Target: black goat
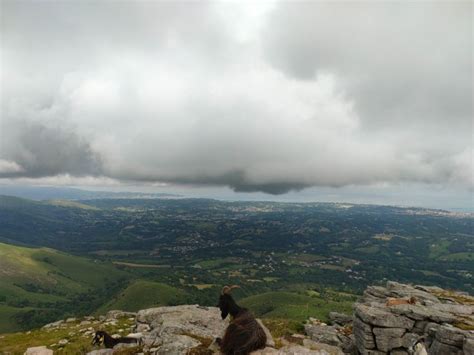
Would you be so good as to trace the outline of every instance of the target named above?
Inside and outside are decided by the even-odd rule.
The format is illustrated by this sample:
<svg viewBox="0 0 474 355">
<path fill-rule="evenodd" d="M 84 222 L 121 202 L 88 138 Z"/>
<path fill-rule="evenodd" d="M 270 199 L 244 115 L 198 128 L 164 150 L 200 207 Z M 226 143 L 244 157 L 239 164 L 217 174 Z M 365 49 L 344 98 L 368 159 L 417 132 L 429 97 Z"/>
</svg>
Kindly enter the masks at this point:
<svg viewBox="0 0 474 355">
<path fill-rule="evenodd" d="M 107 348 L 112 348 L 116 345 L 120 343 L 135 344 L 139 345 L 139 339 L 130 337 L 124 337 L 114 338 L 104 331 L 96 331 L 93 339 L 91 344 L 93 345 L 97 345 L 99 346 L 103 344 Z"/>
<path fill-rule="evenodd" d="M 230 314 L 232 318 L 225 332 L 223 339 L 217 337 L 216 341 L 220 348 L 222 353 L 226 355 L 246 355 L 254 351 L 265 347 L 267 340 L 265 332 L 253 315 L 248 309 L 238 306 L 230 294 L 231 289 L 239 287 L 238 286 L 225 286 L 222 290 L 219 300 L 218 308 L 219 306 L 223 320 Z"/>
</svg>

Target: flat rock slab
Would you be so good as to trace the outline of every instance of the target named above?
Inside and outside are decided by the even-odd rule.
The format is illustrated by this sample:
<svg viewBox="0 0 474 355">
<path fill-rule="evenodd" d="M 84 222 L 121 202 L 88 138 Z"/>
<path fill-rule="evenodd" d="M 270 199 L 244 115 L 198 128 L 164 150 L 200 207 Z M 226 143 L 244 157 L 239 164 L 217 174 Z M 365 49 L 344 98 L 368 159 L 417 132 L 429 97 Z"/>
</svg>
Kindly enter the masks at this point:
<svg viewBox="0 0 474 355">
<path fill-rule="evenodd" d="M 37 347 L 31 347 L 26 350 L 24 354 L 25 355 L 53 355 L 53 350 L 48 349 L 46 346 L 39 346 Z"/>
<path fill-rule="evenodd" d="M 417 304 L 403 304 L 390 307 L 390 311 L 395 314 L 404 315 L 412 319 L 417 320 L 430 320 L 436 322 L 442 322 L 451 323 L 456 320 L 456 316 L 450 313 L 444 312 L 434 307 L 428 307 L 423 305 Z"/>
<path fill-rule="evenodd" d="M 164 333 L 179 334 L 184 334 L 188 333 L 202 337 L 213 339 L 216 337 L 222 337 L 229 322 L 228 320 L 222 320 L 218 307 L 203 307 L 196 305 L 185 305 L 183 306 L 161 307 L 142 310 L 137 313 L 137 323 L 147 323 L 151 328 L 150 332 L 159 335 Z"/>
<path fill-rule="evenodd" d="M 415 322 L 405 317 L 396 315 L 390 312 L 389 310 L 380 308 L 372 307 L 362 304 L 357 304 L 355 308 L 355 313 L 360 319 L 369 324 L 377 327 L 396 328 L 412 329 Z"/>
</svg>

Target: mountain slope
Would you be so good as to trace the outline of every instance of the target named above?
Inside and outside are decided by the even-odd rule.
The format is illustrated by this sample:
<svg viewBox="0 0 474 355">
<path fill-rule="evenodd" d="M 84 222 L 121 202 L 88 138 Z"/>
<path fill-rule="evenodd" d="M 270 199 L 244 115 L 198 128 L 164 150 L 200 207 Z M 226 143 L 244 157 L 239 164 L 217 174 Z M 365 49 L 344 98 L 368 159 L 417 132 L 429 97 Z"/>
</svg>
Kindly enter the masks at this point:
<svg viewBox="0 0 474 355">
<path fill-rule="evenodd" d="M 117 292 L 123 284 L 129 277 L 127 273 L 116 269 L 112 264 L 95 262 L 84 258 L 74 256 L 47 248 L 27 248 L 0 243 L 0 320 L 0 332 L 30 327 L 38 323 L 42 323 L 46 320 L 53 320 L 57 317 L 72 311 L 81 313 L 90 312 L 97 308 L 109 298 L 113 292 Z"/>
</svg>

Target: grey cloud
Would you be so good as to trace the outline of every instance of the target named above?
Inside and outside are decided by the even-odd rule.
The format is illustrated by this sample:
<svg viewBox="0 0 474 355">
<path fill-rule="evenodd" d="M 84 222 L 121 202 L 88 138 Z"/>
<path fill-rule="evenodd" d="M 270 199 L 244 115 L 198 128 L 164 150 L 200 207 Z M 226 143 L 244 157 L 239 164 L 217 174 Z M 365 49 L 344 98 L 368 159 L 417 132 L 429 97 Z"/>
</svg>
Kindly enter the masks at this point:
<svg viewBox="0 0 474 355">
<path fill-rule="evenodd" d="M 219 176 L 199 176 L 183 178 L 179 177 L 171 178 L 169 182 L 184 184 L 219 186 L 227 186 L 236 192 L 262 192 L 274 195 L 279 195 L 287 193 L 291 191 L 299 191 L 312 185 L 310 184 L 303 184 L 296 179 L 295 181 L 285 181 L 262 183 L 257 183 L 250 181 L 243 170 L 233 170 L 235 171 L 230 171 Z"/>
<path fill-rule="evenodd" d="M 418 129 L 428 126 L 456 129 L 465 140 L 471 138 L 464 133 L 471 128 L 472 110 L 472 2 L 369 2 L 281 2 L 269 19 L 263 32 L 266 57 L 275 66 L 289 75 L 310 81 L 318 71 L 331 71 L 342 77 L 349 97 L 353 98 L 363 123 L 368 129 L 389 127 L 395 129 L 403 125 Z"/>
<path fill-rule="evenodd" d="M 60 174 L 70 174 L 75 176 L 100 175 L 101 171 L 101 162 L 97 154 L 92 151 L 90 145 L 78 136 L 75 132 L 55 127 L 49 127 L 41 123 L 17 121 L 13 129 L 10 124 L 9 135 L 2 135 L 2 141 L 0 157 L 12 161 L 22 169 L 0 172 L 0 177 L 39 177 L 52 176 Z M 11 135 L 15 130 L 19 135 Z"/>
<path fill-rule="evenodd" d="M 228 186 L 236 191 L 281 194 L 314 186 L 334 186 L 411 183 L 472 186 L 471 75 L 471 38 L 466 29 L 473 19 L 463 13 L 467 4 L 445 4 L 280 2 L 274 11 L 259 18 L 247 17 L 232 12 L 232 6 L 218 2 L 64 2 L 2 1 L 2 105 L 0 155 L 0 177 L 95 176 L 125 181 Z M 236 33 L 239 26 L 254 21 L 262 26 L 259 33 L 256 26 L 242 41 Z"/>
</svg>

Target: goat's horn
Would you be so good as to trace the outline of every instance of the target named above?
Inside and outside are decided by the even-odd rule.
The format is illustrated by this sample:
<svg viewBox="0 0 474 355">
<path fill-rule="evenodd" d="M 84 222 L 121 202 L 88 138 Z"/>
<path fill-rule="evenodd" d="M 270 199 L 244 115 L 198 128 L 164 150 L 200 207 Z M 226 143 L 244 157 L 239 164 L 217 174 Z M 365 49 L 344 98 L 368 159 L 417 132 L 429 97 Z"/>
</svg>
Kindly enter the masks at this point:
<svg viewBox="0 0 474 355">
<path fill-rule="evenodd" d="M 227 294 L 229 294 L 230 293 L 232 289 L 236 288 L 240 288 L 241 287 L 237 285 L 234 285 L 230 286 L 224 286 L 221 291 L 222 295 Z"/>
</svg>

